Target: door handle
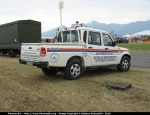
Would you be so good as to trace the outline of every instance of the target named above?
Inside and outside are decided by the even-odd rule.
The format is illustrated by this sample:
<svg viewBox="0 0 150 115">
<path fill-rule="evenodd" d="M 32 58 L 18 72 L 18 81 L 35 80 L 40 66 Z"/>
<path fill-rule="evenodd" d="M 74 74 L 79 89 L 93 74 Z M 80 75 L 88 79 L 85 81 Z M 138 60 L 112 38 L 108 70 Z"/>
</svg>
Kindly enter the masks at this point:
<svg viewBox="0 0 150 115">
<path fill-rule="evenodd" d="M 105 50 L 108 50 L 108 48 L 105 48 Z"/>
<path fill-rule="evenodd" d="M 94 48 L 90 46 L 90 47 L 87 48 Z"/>
</svg>

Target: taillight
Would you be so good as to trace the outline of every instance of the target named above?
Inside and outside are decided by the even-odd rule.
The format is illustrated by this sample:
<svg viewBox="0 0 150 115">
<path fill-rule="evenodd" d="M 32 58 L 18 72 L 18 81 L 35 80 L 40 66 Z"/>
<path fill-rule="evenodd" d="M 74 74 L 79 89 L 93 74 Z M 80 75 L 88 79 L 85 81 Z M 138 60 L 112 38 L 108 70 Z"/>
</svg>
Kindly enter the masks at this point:
<svg viewBox="0 0 150 115">
<path fill-rule="evenodd" d="M 43 47 L 41 47 L 40 54 L 40 56 L 44 57 L 46 54 L 46 49 Z"/>
</svg>

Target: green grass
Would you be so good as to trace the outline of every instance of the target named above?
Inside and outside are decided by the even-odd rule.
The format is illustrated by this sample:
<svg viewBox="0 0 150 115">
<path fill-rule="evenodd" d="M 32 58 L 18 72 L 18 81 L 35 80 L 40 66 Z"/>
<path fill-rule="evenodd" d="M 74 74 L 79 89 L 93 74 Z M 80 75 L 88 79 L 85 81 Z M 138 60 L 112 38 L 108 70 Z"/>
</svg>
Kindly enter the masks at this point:
<svg viewBox="0 0 150 115">
<path fill-rule="evenodd" d="M 96 70 L 90 69 L 85 71 L 84 76 L 77 80 L 69 81 L 64 79 L 63 73 L 59 73 L 55 76 L 45 76 L 39 68 L 30 66 L 23 65 L 18 62 L 19 57 L 14 58 L 10 58 L 7 56 L 0 56 L 0 112 L 61 112 L 106 112 L 133 112 L 150 112 L 150 75 L 150 69 L 142 69 L 132 68 L 127 72 L 118 72 L 116 68 L 100 69 L 94 69 Z M 128 89 L 124 91 L 118 90 L 113 89 L 106 86 L 109 82 L 119 82 L 128 83 L 132 84 L 132 88 Z"/>
<path fill-rule="evenodd" d="M 121 47 L 128 48 L 129 50 L 133 50 L 144 51 L 150 51 L 150 42 L 146 42 L 148 43 L 136 43 L 122 44 L 118 44 L 116 45 Z"/>
</svg>

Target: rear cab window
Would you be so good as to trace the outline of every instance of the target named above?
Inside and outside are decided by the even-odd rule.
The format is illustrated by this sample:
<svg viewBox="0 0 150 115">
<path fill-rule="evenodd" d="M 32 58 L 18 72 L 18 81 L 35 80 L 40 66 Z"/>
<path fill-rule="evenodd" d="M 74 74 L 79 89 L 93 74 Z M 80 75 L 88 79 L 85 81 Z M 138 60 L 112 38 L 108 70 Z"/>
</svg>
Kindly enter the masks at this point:
<svg viewBox="0 0 150 115">
<path fill-rule="evenodd" d="M 61 32 L 59 32 L 57 41 L 60 42 L 62 42 L 62 38 L 63 36 L 63 42 L 79 42 L 79 38 L 78 31 L 76 30 L 73 30 L 69 31 L 62 31 L 62 37 L 61 36 Z"/>
</svg>

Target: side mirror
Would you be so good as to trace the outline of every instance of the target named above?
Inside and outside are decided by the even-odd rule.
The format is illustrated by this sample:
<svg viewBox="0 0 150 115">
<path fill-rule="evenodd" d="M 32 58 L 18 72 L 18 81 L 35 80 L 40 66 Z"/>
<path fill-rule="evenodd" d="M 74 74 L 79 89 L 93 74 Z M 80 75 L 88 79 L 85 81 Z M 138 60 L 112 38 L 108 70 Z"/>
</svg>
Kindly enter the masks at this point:
<svg viewBox="0 0 150 115">
<path fill-rule="evenodd" d="M 112 46 L 115 46 L 117 43 L 115 40 L 112 44 Z"/>
</svg>

